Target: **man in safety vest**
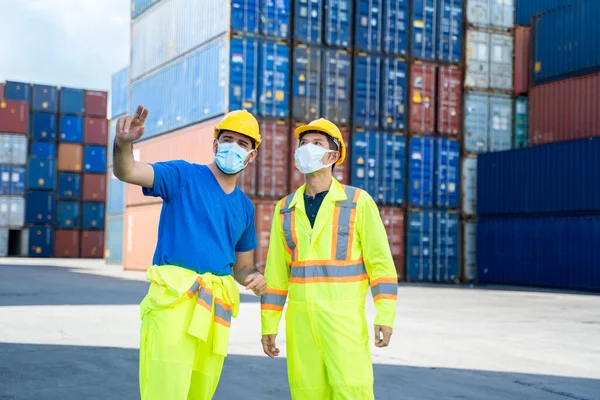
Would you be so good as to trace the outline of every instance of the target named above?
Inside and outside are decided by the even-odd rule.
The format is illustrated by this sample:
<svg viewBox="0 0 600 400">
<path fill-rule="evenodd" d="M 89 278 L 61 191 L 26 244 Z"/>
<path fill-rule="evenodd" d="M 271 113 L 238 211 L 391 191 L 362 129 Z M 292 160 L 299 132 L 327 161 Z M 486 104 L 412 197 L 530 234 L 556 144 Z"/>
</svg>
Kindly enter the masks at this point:
<svg viewBox="0 0 600 400">
<path fill-rule="evenodd" d="M 152 266 L 147 272 L 150 288 L 140 307 L 142 322 L 141 331 L 139 380 L 142 400 L 158 399 L 163 400 L 211 399 L 217 387 L 228 347 L 231 318 L 237 316 L 239 305 L 239 292 L 233 278 L 259 296 L 267 290 L 264 277 L 253 265 L 253 251 L 257 246 L 253 204 L 236 185 L 238 174 L 255 159 L 261 140 L 257 120 L 248 111 L 234 111 L 226 115 L 215 127 L 213 149 L 216 160 L 209 166 L 189 163 L 182 160 L 148 164 L 135 161 L 132 154 L 132 143 L 143 135 L 148 111 L 139 106 L 134 116 L 121 117 L 118 121 L 114 149 L 114 175 L 122 181 L 142 187 L 145 195 L 163 198 L 163 203 L 158 231 L 158 240 Z"/>
<path fill-rule="evenodd" d="M 373 399 L 373 374 L 365 312 L 365 298 L 370 284 L 377 311 L 375 322 L 375 346 L 384 348 L 389 344 L 395 319 L 397 284 L 397 276 L 386 233 L 377 206 L 366 191 L 343 185 L 332 177 L 333 166 L 342 164 L 346 155 L 346 145 L 337 126 L 323 118 L 294 130 L 300 145 L 295 154 L 296 166 L 305 176 L 306 184 L 277 204 L 273 221 L 265 272 L 268 288 L 261 301 L 263 351 L 272 358 L 280 354 L 275 342 L 286 298 L 288 302 L 286 318 L 288 376 L 293 399 Z"/>
</svg>

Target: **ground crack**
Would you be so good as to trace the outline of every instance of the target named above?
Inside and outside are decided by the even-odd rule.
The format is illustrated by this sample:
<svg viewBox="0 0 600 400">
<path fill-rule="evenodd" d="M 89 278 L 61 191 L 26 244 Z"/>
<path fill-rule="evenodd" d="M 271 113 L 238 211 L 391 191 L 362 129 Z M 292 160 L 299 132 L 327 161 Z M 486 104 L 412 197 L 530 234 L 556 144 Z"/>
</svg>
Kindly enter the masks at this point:
<svg viewBox="0 0 600 400">
<path fill-rule="evenodd" d="M 516 380 L 514 383 L 525 386 L 530 387 L 544 391 L 549 393 L 558 395 L 577 400 L 592 400 L 590 399 L 576 396 L 576 395 L 570 393 L 559 391 L 549 388 L 541 386 L 539 386 L 535 384 Z"/>
</svg>

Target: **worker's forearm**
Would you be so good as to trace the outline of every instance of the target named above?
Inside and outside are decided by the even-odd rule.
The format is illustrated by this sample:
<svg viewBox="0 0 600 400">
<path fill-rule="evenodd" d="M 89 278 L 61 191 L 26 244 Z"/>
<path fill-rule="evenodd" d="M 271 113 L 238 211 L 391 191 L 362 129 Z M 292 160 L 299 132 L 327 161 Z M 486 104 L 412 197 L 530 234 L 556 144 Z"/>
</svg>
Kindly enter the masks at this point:
<svg viewBox="0 0 600 400">
<path fill-rule="evenodd" d="M 135 161 L 133 155 L 133 144 L 130 142 L 125 142 L 115 138 L 113 149 L 113 174 L 119 179 L 126 182 L 131 173 L 135 167 Z"/>
<path fill-rule="evenodd" d="M 234 272 L 234 277 L 236 281 L 240 284 L 244 286 L 246 286 L 246 281 L 248 276 L 259 271 L 257 269 L 252 263 L 252 265 L 248 265 Z"/>
</svg>

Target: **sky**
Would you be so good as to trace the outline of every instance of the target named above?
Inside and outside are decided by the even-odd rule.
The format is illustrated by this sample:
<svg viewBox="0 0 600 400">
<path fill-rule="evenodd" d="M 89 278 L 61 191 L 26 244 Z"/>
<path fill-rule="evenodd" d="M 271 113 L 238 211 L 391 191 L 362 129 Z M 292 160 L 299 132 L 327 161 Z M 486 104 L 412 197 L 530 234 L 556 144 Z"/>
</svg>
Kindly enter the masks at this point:
<svg viewBox="0 0 600 400">
<path fill-rule="evenodd" d="M 110 91 L 112 74 L 129 65 L 130 49 L 130 0 L 0 0 L 0 73 L 0 82 L 12 80 L 61 86 Z"/>
</svg>

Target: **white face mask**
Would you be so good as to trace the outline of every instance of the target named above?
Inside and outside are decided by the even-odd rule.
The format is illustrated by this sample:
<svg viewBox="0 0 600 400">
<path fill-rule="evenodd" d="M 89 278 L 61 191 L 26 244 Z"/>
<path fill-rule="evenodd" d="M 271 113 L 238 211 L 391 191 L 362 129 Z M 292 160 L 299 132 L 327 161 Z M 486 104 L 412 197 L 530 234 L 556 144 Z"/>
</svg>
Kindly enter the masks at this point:
<svg viewBox="0 0 600 400">
<path fill-rule="evenodd" d="M 323 156 L 326 154 L 336 152 L 333 150 L 327 150 L 322 147 L 309 143 L 296 148 L 295 156 L 296 166 L 299 171 L 304 174 L 309 174 L 330 166 L 334 164 L 323 164 Z"/>
</svg>

